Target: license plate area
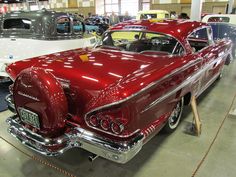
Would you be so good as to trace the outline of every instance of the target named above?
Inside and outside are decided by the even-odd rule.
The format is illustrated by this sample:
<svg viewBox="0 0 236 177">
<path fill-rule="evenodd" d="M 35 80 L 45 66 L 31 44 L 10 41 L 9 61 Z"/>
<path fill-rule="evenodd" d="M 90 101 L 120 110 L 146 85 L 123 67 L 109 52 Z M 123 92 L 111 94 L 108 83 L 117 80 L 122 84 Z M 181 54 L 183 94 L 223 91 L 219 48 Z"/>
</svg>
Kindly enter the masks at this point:
<svg viewBox="0 0 236 177">
<path fill-rule="evenodd" d="M 35 113 L 31 111 L 24 108 L 20 108 L 22 107 L 18 108 L 19 115 L 22 121 L 25 123 L 29 124 L 34 127 L 38 129 L 40 128 L 39 118 L 38 114 Z"/>
</svg>

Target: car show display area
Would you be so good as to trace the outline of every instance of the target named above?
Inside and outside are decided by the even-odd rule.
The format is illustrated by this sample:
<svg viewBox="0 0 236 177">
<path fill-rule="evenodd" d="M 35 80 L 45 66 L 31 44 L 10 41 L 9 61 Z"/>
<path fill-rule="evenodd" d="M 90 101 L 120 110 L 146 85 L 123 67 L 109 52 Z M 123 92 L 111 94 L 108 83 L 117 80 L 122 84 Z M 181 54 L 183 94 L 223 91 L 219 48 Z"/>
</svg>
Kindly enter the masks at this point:
<svg viewBox="0 0 236 177">
<path fill-rule="evenodd" d="M 12 115 L 11 111 L 0 112 L 0 167 L 0 176 L 9 177 L 16 176 L 20 177 L 29 176 L 77 176 L 81 177 L 90 176 L 102 177 L 107 176 L 111 176 L 115 177 L 122 176 L 142 177 L 147 176 L 163 176 L 167 177 L 178 176 L 212 176 L 216 177 L 227 176 L 232 176 L 236 173 L 235 164 L 236 155 L 235 148 L 236 144 L 235 140 L 236 136 L 236 122 L 234 118 L 228 117 L 229 110 L 236 105 L 235 96 L 236 85 L 231 83 L 235 83 L 236 73 L 236 63 L 234 60 L 229 66 L 224 68 L 223 77 L 220 82 L 216 82 L 210 87 L 197 99 L 198 105 L 198 109 L 202 122 L 202 132 L 200 136 L 196 137 L 185 133 L 187 128 L 192 124 L 193 118 L 190 106 L 186 107 L 183 112 L 182 122 L 177 130 L 173 133 L 169 135 L 161 133 L 154 137 L 143 148 L 133 159 L 124 165 L 115 163 L 102 158 L 98 158 L 91 163 L 87 160 L 90 153 L 81 149 L 72 149 L 57 157 L 48 157 L 42 156 L 31 150 L 23 146 L 6 132 L 8 126 L 5 122 L 5 118 Z M 200 163 L 199 169 L 197 168 Z"/>
</svg>

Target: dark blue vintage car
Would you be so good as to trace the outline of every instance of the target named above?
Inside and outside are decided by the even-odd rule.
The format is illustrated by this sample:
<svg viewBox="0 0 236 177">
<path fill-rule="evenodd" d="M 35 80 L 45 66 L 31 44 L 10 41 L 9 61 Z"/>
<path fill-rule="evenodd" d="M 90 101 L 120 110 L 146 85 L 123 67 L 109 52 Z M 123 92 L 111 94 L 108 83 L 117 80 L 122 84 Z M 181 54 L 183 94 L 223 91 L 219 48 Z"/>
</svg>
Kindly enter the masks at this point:
<svg viewBox="0 0 236 177">
<path fill-rule="evenodd" d="M 98 35 L 102 35 L 109 27 L 109 19 L 108 19 L 104 17 L 94 16 L 92 17 L 86 18 L 84 21 L 85 26 L 85 30 L 88 31 L 93 32 L 93 31 L 97 33 Z"/>
</svg>

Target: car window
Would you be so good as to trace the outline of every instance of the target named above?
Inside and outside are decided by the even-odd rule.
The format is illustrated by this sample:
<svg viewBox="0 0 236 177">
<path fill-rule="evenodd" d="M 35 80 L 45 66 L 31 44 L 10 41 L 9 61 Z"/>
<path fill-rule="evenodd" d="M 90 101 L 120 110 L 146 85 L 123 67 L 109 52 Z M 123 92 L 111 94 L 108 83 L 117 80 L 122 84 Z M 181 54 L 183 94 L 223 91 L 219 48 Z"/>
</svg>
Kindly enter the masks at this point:
<svg viewBox="0 0 236 177">
<path fill-rule="evenodd" d="M 230 20 L 230 18 L 228 17 L 210 17 L 208 20 L 208 22 L 229 22 Z"/>
<path fill-rule="evenodd" d="M 31 25 L 31 20 L 27 19 L 20 18 L 17 18 L 13 19 L 8 19 L 4 20 L 3 25 L 3 29 L 30 29 Z"/>
<path fill-rule="evenodd" d="M 234 25 L 233 25 L 226 23 L 214 23 L 210 24 L 213 30 L 213 34 L 214 40 L 222 39 L 224 38 L 228 38 L 232 40 L 235 40 L 234 37 L 236 33 L 236 26 Z"/>
<path fill-rule="evenodd" d="M 213 36 L 214 40 L 220 39 L 221 37 L 221 31 L 220 33 L 221 29 L 220 30 L 221 27 L 222 26 L 214 23 L 209 24 L 211 25 L 213 32 Z"/>
<path fill-rule="evenodd" d="M 62 17 L 57 20 L 57 24 L 56 29 L 57 29 L 57 33 L 64 34 L 70 33 L 71 32 L 70 25 L 70 18 L 66 17 Z"/>
<path fill-rule="evenodd" d="M 113 31 L 111 32 L 105 33 L 102 40 L 102 45 L 106 47 L 107 46 L 122 50 L 141 53 L 160 55 L 166 55 L 175 54 L 179 55 L 183 54 L 184 50 L 184 49 L 180 43 L 174 38 L 170 36 L 163 34 L 149 32 L 131 31 Z"/>
<path fill-rule="evenodd" d="M 146 19 L 157 18 L 157 14 L 153 14 L 149 13 L 151 14 L 141 14 L 140 19 Z"/>
<path fill-rule="evenodd" d="M 84 26 L 83 26 L 82 22 L 76 19 L 73 19 L 73 27 L 74 33 L 78 34 L 82 34 L 84 30 Z"/>
<path fill-rule="evenodd" d="M 207 28 L 203 28 L 199 29 L 190 34 L 190 35 L 187 40 L 188 40 L 188 41 L 194 52 L 197 52 L 202 49 L 208 46 L 213 42 L 211 40 L 210 42 L 208 35 L 209 37 L 209 32 Z"/>
</svg>

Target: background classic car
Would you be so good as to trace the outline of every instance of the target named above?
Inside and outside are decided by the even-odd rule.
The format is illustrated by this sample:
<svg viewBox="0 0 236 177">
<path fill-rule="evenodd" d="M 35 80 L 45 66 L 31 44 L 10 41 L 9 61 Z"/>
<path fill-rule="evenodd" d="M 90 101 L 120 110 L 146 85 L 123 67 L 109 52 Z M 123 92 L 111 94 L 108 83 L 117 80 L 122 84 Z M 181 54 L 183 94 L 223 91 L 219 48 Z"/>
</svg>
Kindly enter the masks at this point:
<svg viewBox="0 0 236 177">
<path fill-rule="evenodd" d="M 206 15 L 202 18 L 202 22 L 208 23 L 209 22 L 222 22 L 229 23 L 235 25 L 236 25 L 236 14 L 208 14 Z"/>
<path fill-rule="evenodd" d="M 85 25 L 85 29 L 90 32 L 94 32 L 95 31 L 98 36 L 99 34 L 99 36 L 103 34 L 109 27 L 108 22 L 110 20 L 104 17 L 94 16 L 92 17 L 86 18 L 84 21 Z"/>
<path fill-rule="evenodd" d="M 214 40 L 224 39 L 224 38 L 232 40 L 233 45 L 232 48 L 232 55 L 235 59 L 236 42 L 236 25 L 230 24 L 231 23 L 217 22 L 210 22 L 207 24 L 211 25 L 211 26 L 213 30 L 213 36 Z"/>
<path fill-rule="evenodd" d="M 0 46 L 1 50 L 0 57 L 0 76 L 4 77 L 8 76 L 5 70 L 6 65 L 13 62 L 24 59 L 30 58 L 47 54 L 54 53 L 71 49 L 93 46 L 96 42 L 96 38 L 89 34 L 84 34 L 83 24 L 80 19 L 76 18 L 66 13 L 61 13 L 52 11 L 43 10 L 39 11 L 25 12 L 26 11 L 19 12 L 15 12 L 7 13 L 0 17 Z"/>
<path fill-rule="evenodd" d="M 137 20 L 148 19 L 157 19 L 159 20 L 166 19 L 170 18 L 170 15 L 168 11 L 162 10 L 146 10 L 142 11 L 139 11 L 136 18 Z"/>
<path fill-rule="evenodd" d="M 97 155 L 119 163 L 125 163 L 137 154 L 145 143 L 163 128 L 168 132 L 174 131 L 177 127 L 181 117 L 183 106 L 189 103 L 192 95 L 198 96 L 212 83 L 220 76 L 226 58 L 231 56 L 231 42 L 225 40 L 214 42 L 210 26 L 204 23 L 187 21 L 172 21 L 166 20 L 156 23 L 146 20 L 121 23 L 115 26 L 104 34 L 100 44 L 94 49 L 77 49 L 35 58 L 30 60 L 17 62 L 7 67 L 7 71 L 15 83 L 10 88 L 12 94 L 6 98 L 10 109 L 16 113 L 7 119 L 10 133 L 28 147 L 42 154 L 51 156 L 58 155 L 71 148 L 78 147 L 85 149 Z"/>
</svg>

